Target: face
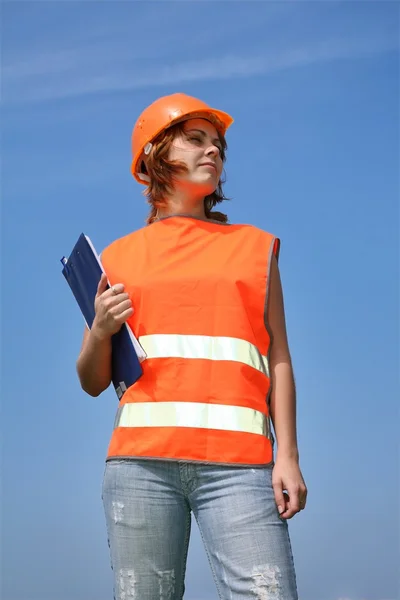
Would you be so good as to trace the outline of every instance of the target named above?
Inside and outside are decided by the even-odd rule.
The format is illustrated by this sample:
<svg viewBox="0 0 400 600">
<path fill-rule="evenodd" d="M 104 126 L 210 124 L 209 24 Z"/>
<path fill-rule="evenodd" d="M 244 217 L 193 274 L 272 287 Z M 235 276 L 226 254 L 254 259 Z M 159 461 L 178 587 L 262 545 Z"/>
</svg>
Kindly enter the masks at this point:
<svg viewBox="0 0 400 600">
<path fill-rule="evenodd" d="M 176 183 L 190 189 L 195 193 L 205 196 L 211 194 L 216 189 L 222 173 L 223 163 L 221 155 L 222 147 L 216 128 L 206 120 L 197 118 L 185 121 L 183 126 L 184 131 L 175 138 L 170 149 L 169 159 L 185 163 L 189 172 L 178 177 Z"/>
</svg>

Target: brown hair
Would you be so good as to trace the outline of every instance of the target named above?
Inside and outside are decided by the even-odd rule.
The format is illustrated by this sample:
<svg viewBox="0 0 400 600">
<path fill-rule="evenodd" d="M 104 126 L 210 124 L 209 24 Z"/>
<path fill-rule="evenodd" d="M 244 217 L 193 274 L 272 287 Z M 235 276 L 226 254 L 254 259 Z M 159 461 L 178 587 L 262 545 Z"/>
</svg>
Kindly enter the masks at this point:
<svg viewBox="0 0 400 600">
<path fill-rule="evenodd" d="M 183 122 L 181 122 L 163 131 L 153 142 L 153 147 L 146 161 L 146 165 L 142 164 L 142 171 L 150 177 L 150 181 L 147 188 L 144 193 L 151 208 L 145 223 L 150 224 L 156 220 L 157 216 L 157 210 L 162 207 L 166 206 L 165 197 L 169 194 L 173 193 L 173 176 L 187 172 L 186 166 L 182 163 L 168 160 L 169 151 L 172 143 L 176 136 L 184 132 Z M 212 211 L 215 205 L 229 199 L 225 197 L 222 188 L 222 183 L 226 182 L 220 179 L 216 190 L 211 194 L 205 197 L 204 202 L 205 214 L 207 218 L 226 223 L 228 219 L 227 215 L 217 211 Z M 226 158 L 227 143 L 222 134 L 218 133 L 222 149 L 221 155 L 224 163 Z"/>
</svg>

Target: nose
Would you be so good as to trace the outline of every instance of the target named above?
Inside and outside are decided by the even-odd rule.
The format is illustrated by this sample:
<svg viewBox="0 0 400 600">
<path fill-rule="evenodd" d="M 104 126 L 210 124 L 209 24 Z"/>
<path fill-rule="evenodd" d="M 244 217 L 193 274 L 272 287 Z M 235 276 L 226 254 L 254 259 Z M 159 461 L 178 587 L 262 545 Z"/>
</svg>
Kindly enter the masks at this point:
<svg viewBox="0 0 400 600">
<path fill-rule="evenodd" d="M 206 150 L 205 154 L 208 156 L 218 157 L 220 152 L 218 147 L 216 145 L 212 144 L 206 149 Z"/>
</svg>

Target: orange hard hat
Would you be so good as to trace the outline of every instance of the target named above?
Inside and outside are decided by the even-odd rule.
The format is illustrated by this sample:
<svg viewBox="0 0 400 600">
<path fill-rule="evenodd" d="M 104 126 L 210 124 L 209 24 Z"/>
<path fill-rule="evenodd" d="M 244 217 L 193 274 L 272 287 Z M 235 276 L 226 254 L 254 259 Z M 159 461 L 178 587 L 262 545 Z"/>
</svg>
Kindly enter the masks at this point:
<svg viewBox="0 0 400 600">
<path fill-rule="evenodd" d="M 139 117 L 133 129 L 132 136 L 132 157 L 131 170 L 132 174 L 139 183 L 148 183 L 149 177 L 141 172 L 141 161 L 143 154 L 150 151 L 149 145 L 157 136 L 161 132 L 177 122 L 190 117 L 200 117 L 209 120 L 223 136 L 234 119 L 226 113 L 212 108 L 200 100 L 182 93 L 176 93 L 158 99 L 146 108 Z"/>
</svg>

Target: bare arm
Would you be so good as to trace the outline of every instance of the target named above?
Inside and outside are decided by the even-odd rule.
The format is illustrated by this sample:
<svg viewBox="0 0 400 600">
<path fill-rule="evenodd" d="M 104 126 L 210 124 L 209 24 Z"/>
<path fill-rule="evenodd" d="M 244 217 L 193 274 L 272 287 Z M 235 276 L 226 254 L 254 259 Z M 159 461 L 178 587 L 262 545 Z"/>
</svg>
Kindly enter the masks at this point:
<svg viewBox="0 0 400 600">
<path fill-rule="evenodd" d="M 270 294 L 267 319 L 272 333 L 272 344 L 270 354 L 270 366 L 272 386 L 270 410 L 278 445 L 278 454 L 298 460 L 298 453 L 296 423 L 296 396 L 294 378 L 290 353 L 288 343 L 284 310 L 283 293 L 277 261 L 274 255 L 272 260 L 270 276 Z"/>
<path fill-rule="evenodd" d="M 111 289 L 107 289 L 107 277 L 103 274 L 99 284 L 95 300 L 95 316 L 91 330 L 85 329 L 81 350 L 76 364 L 78 376 L 83 390 L 91 396 L 98 396 L 108 387 L 111 381 L 111 342 L 112 336 L 120 329 L 122 325 L 133 313 L 132 303 L 122 284 L 116 284 Z"/>
<path fill-rule="evenodd" d="M 272 335 L 272 343 L 270 355 L 270 365 L 272 389 L 271 395 L 270 410 L 278 445 L 276 460 L 273 472 L 273 485 L 276 502 L 280 516 L 284 519 L 289 519 L 305 507 L 307 490 L 299 465 L 299 456 L 297 440 L 296 413 L 296 394 L 293 370 L 287 337 L 282 287 L 277 261 L 273 256 L 271 267 L 270 278 L 270 293 L 267 317 Z"/>
<path fill-rule="evenodd" d="M 89 330 L 85 328 L 81 350 L 76 364 L 78 376 L 83 390 L 90 395 L 95 397 L 100 395 L 109 385 L 111 381 L 111 336 L 102 338 L 95 329 Z"/>
</svg>

